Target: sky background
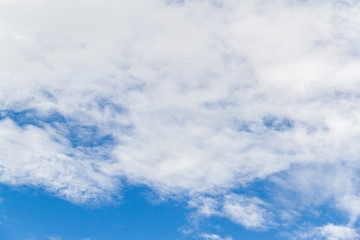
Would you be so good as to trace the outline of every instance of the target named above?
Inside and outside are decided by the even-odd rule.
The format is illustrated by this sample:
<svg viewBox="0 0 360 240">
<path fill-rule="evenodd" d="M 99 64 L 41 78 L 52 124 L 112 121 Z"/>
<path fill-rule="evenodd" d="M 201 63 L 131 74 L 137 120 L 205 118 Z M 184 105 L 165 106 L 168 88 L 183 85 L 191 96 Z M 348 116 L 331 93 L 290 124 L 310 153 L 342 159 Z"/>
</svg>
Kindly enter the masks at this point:
<svg viewBox="0 0 360 240">
<path fill-rule="evenodd" d="M 360 146 L 360 3 L 356 0 L 187 0 L 183 1 L 161 0 L 61 0 L 0 0 L 0 238 L 5 240 L 188 239 L 213 240 L 292 239 L 347 240 L 360 239 Z"/>
</svg>

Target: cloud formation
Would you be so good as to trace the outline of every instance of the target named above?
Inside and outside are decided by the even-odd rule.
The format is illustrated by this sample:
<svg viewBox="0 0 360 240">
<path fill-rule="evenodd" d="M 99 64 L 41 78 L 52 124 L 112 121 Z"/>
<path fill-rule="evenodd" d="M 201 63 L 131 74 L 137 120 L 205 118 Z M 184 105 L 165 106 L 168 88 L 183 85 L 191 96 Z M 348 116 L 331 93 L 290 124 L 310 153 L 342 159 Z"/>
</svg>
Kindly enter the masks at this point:
<svg viewBox="0 0 360 240">
<path fill-rule="evenodd" d="M 357 239 L 360 237 L 359 236 L 356 232 L 356 230 L 348 227 L 342 226 L 336 226 L 332 224 L 329 224 L 318 229 L 321 231 L 319 231 L 321 236 L 326 237 L 327 240 L 331 240 L 348 239 Z"/>
<path fill-rule="evenodd" d="M 141 1 L 89 1 L 17 0 L 19 1 L 0 1 L 0 98 L 1 183 L 15 185 L 30 185 L 44 188 L 74 202 L 109 201 L 112 195 L 117 194 L 122 184 L 144 184 L 164 196 L 181 196 L 192 205 L 199 198 L 213 199 L 218 206 L 205 209 L 203 204 L 195 205 L 209 217 L 214 211 L 248 228 L 265 227 L 267 212 L 298 211 L 298 206 L 288 209 L 285 193 L 289 188 L 308 201 L 302 201 L 303 206 L 320 205 L 329 200 L 340 210 L 348 214 L 349 224 L 355 225 L 359 215 L 358 165 L 360 130 L 359 92 L 360 70 L 359 64 L 360 8 L 358 1 L 304 1 L 290 0 L 258 1 Z M 234 194 L 235 189 L 244 189 L 255 181 L 271 181 L 281 190 L 273 206 L 267 205 L 255 194 Z"/>
<path fill-rule="evenodd" d="M 320 227 L 316 227 L 316 228 L 308 232 L 304 232 L 300 234 L 298 239 L 321 239 L 328 240 L 354 240 L 359 238 L 359 236 L 356 230 L 356 229 L 346 226 L 335 225 L 331 223 L 328 224 Z"/>
</svg>

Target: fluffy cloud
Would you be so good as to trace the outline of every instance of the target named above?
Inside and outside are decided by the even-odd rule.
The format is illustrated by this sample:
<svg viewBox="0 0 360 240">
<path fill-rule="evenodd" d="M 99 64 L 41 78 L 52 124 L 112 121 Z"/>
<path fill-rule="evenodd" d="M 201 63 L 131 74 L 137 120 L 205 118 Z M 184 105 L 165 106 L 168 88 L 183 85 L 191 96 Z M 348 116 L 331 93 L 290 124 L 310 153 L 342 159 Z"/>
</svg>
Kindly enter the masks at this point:
<svg viewBox="0 0 360 240">
<path fill-rule="evenodd" d="M 109 200 L 112 194 L 116 194 L 122 179 L 131 184 L 145 184 L 165 196 L 182 195 L 194 202 L 200 196 L 215 200 L 217 212 L 248 228 L 266 226 L 260 199 L 252 196 L 239 197 L 230 192 L 235 189 L 245 187 L 253 181 L 266 180 L 271 176 L 279 186 L 288 187 L 293 184 L 302 196 L 311 196 L 311 204 L 318 198 L 312 193 L 318 189 L 323 190 L 318 202 L 332 199 L 338 208 L 349 213 L 349 222 L 355 223 L 360 213 L 352 211 L 359 205 L 356 173 L 358 164 L 360 131 L 358 123 L 360 119 L 359 98 L 360 89 L 359 38 L 360 7 L 356 1 L 301 1 L 291 0 L 257 1 L 141 1 L 85 1 L 21 0 L 0 2 L 0 106 L 2 113 L 0 125 L 1 157 L 1 183 L 40 186 L 75 202 L 85 202 L 95 199 Z M 328 180 L 324 166 L 337 170 L 336 181 L 323 188 L 309 180 L 307 172 L 314 178 Z M 214 215 L 212 208 L 199 205 L 206 216 Z M 346 196 L 340 183 L 343 178 L 347 181 Z M 30 111 L 32 114 L 21 119 L 15 117 Z M 59 117 L 52 120 L 51 113 Z M 106 136 L 110 140 L 103 145 Z M 311 171 L 317 167 L 323 171 Z"/>
<path fill-rule="evenodd" d="M 356 229 L 347 226 L 337 225 L 335 225 L 330 223 L 321 227 L 318 227 L 307 233 L 302 233 L 300 237 L 302 239 L 317 239 L 336 240 L 354 240 L 359 238 L 359 236 L 356 230 Z"/>
<path fill-rule="evenodd" d="M 359 235 L 357 234 L 355 229 L 344 226 L 337 226 L 332 224 L 328 224 L 318 229 L 319 231 L 319 235 L 326 237 L 327 240 L 331 240 L 352 239 L 358 239 L 359 237 Z"/>
<path fill-rule="evenodd" d="M 235 196 L 231 195 L 225 197 L 225 202 L 223 207 L 223 211 L 225 215 L 229 217 L 231 220 L 248 228 L 257 228 L 269 225 L 266 221 L 264 215 L 265 211 L 257 205 L 264 204 L 256 198 L 249 199 L 245 199 L 244 197 Z"/>
<path fill-rule="evenodd" d="M 230 194 L 226 194 L 220 198 L 204 197 L 205 196 L 195 197 L 193 196 L 189 202 L 189 206 L 193 208 L 197 209 L 195 217 L 206 217 L 217 216 L 224 217 L 228 218 L 234 222 L 244 226 L 244 227 L 248 229 L 252 229 L 263 230 L 271 225 L 271 217 L 269 213 L 266 209 L 266 203 L 255 197 L 250 198 L 242 195 L 232 193 Z"/>
<path fill-rule="evenodd" d="M 21 128 L 10 120 L 7 119 L 0 122 L 0 130 L 1 138 L 0 142 L 1 160 L 0 166 L 1 170 L 0 182 L 11 185 L 24 185 L 41 186 L 65 198 L 75 202 L 86 202 L 89 200 L 105 200 L 110 200 L 109 191 L 117 189 L 114 180 L 96 170 L 97 160 L 93 158 L 97 154 L 91 154 L 91 160 L 86 152 L 76 152 L 72 151 L 67 140 L 62 137 L 57 135 L 52 129 L 42 129 L 32 126 Z"/>
</svg>

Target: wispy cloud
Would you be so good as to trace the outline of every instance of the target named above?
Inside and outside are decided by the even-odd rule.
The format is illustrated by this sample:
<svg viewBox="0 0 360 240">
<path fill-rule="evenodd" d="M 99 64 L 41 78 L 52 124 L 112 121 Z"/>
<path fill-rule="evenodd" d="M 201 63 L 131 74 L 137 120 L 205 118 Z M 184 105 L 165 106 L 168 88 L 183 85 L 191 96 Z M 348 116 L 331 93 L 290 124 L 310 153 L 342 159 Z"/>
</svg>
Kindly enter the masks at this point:
<svg viewBox="0 0 360 240">
<path fill-rule="evenodd" d="M 60 240 L 63 238 L 56 236 L 58 237 L 51 236 L 46 237 L 50 240 Z"/>
<path fill-rule="evenodd" d="M 340 225 L 335 225 L 331 223 L 328 224 L 320 227 L 317 227 L 307 232 L 303 232 L 299 234 L 297 239 L 315 239 L 334 240 L 352 240 L 359 239 L 359 234 L 358 236 L 357 230 L 351 227 Z"/>
<path fill-rule="evenodd" d="M 225 237 L 225 238 L 218 236 L 220 235 L 214 234 L 202 233 L 201 235 L 200 233 L 200 238 L 206 240 L 233 240 L 233 238 L 229 237 Z"/>
</svg>

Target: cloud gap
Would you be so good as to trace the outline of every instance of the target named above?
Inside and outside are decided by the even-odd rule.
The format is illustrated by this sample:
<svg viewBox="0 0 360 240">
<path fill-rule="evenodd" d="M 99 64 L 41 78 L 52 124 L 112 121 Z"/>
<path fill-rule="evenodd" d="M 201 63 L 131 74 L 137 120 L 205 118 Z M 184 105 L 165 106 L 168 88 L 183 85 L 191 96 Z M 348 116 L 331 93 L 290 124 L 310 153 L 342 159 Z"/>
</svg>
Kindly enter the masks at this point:
<svg viewBox="0 0 360 240">
<path fill-rule="evenodd" d="M 1 116 L 0 120 L 3 120 L 7 118 L 15 122 L 18 126 L 22 127 L 26 127 L 30 125 L 43 129 L 50 125 L 53 128 L 70 142 L 73 148 L 81 147 L 88 148 L 92 148 L 102 146 L 115 145 L 115 139 L 111 133 L 102 132 L 98 126 L 94 125 L 85 125 L 73 119 L 67 117 L 57 112 L 52 111 L 48 113 L 40 112 L 34 109 L 27 109 L 21 111 L 7 110 L 3 110 L 0 112 Z M 113 107 L 111 103 L 105 102 L 101 102 L 103 109 L 107 106 Z M 115 106 L 118 111 L 122 112 L 123 110 L 120 106 Z"/>
<path fill-rule="evenodd" d="M 294 128 L 295 126 L 294 121 L 290 119 L 286 118 L 280 118 L 276 116 L 272 115 L 268 115 L 262 118 L 263 125 L 269 129 L 276 131 L 282 132 L 283 131 L 288 131 Z"/>
</svg>

